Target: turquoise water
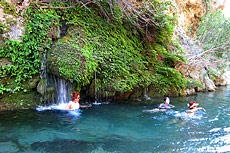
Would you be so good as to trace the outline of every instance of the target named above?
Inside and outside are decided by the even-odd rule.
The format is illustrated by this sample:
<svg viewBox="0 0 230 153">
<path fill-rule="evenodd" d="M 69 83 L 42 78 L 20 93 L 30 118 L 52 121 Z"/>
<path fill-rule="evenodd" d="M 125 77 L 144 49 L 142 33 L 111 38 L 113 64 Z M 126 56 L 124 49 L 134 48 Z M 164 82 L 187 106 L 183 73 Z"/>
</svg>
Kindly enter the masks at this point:
<svg viewBox="0 0 230 153">
<path fill-rule="evenodd" d="M 81 109 L 79 112 L 70 112 L 59 110 L 46 110 L 42 111 L 32 110 L 26 110 L 6 112 L 0 112 L 0 153 L 28 152 L 32 153 L 36 153 L 40 152 L 45 153 L 131 153 L 174 152 L 230 152 L 230 106 L 230 87 L 224 87 L 215 92 L 200 93 L 195 96 L 175 98 L 170 98 L 172 104 L 176 106 L 174 109 L 164 112 L 144 113 L 143 110 L 152 109 L 154 105 L 162 102 L 162 99 L 145 100 L 154 103 L 150 105 L 140 105 L 118 104 L 113 103 L 102 105 L 94 105 L 93 107 Z M 206 108 L 206 112 L 199 111 L 195 116 L 189 116 L 184 112 L 187 108 L 186 103 L 195 100 L 200 104 L 200 106 Z"/>
</svg>

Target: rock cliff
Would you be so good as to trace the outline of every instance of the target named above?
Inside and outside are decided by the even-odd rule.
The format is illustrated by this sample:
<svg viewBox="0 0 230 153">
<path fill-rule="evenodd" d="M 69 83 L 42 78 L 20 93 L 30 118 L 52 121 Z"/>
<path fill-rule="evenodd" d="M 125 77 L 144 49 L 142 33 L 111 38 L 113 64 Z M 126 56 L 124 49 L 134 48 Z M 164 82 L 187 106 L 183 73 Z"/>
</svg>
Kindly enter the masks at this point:
<svg viewBox="0 0 230 153">
<path fill-rule="evenodd" d="M 169 7 L 173 15 L 178 16 L 176 29 L 174 29 L 173 39 L 178 39 L 183 50 L 182 56 L 183 56 L 188 60 L 187 63 L 180 60 L 175 60 L 170 58 L 166 58 L 169 54 L 164 52 L 165 47 L 161 52 L 156 49 L 157 47 L 154 48 L 157 53 L 149 51 L 144 52 L 142 47 L 141 42 L 156 43 L 163 45 L 169 40 L 159 40 L 167 38 L 168 33 L 159 32 L 163 38 L 156 38 L 158 30 L 149 25 L 151 22 L 142 16 L 142 21 L 136 22 L 137 29 L 146 28 L 146 35 L 137 35 L 143 39 L 138 42 L 135 37 L 127 43 L 126 46 L 117 45 L 115 49 L 120 50 L 124 48 L 129 44 L 129 46 L 134 46 L 133 48 L 129 47 L 125 50 L 131 50 L 136 47 L 140 49 L 134 49 L 136 58 L 139 58 L 138 64 L 131 60 L 132 56 L 117 55 L 116 60 L 121 58 L 130 59 L 131 63 L 126 63 L 121 69 L 127 66 L 129 70 L 135 69 L 139 75 L 130 75 L 128 82 L 123 80 L 119 82 L 119 79 L 123 78 L 124 76 L 118 76 L 114 82 L 114 86 L 121 87 L 118 85 L 133 82 L 135 87 L 128 88 L 126 92 L 117 93 L 113 90 L 107 93 L 99 93 L 102 95 L 109 95 L 119 97 L 116 99 L 129 98 L 134 98 L 142 96 L 145 94 L 151 97 L 156 97 L 163 96 L 163 93 L 159 94 L 157 88 L 149 81 L 148 88 L 138 87 L 139 84 L 144 84 L 148 78 L 144 80 L 149 74 L 145 69 L 153 70 L 153 66 L 144 67 L 146 61 L 142 61 L 142 55 L 149 58 L 147 62 L 152 62 L 154 66 L 153 59 L 157 59 L 160 64 L 167 63 L 170 70 L 175 75 L 171 68 L 174 68 L 184 75 L 187 80 L 187 87 L 183 89 L 183 93 L 181 93 L 175 88 L 168 89 L 164 94 L 171 96 L 190 95 L 200 91 L 212 91 L 216 90 L 217 86 L 222 85 L 230 84 L 229 71 L 229 66 L 227 66 L 225 71 L 219 72 L 214 66 L 213 69 L 217 72 L 211 73 L 208 66 L 201 60 L 197 62 L 190 62 L 189 59 L 203 52 L 202 46 L 196 39 L 196 32 L 202 17 L 206 14 L 208 10 L 213 11 L 220 9 L 227 13 L 229 1 L 225 0 L 215 0 L 208 6 L 205 0 L 171 0 L 175 8 Z M 78 75 L 72 76 L 77 79 L 82 77 L 82 80 L 87 78 L 87 82 L 84 83 L 89 85 L 89 95 L 94 96 L 96 83 L 93 80 L 95 68 L 90 69 L 91 67 L 102 66 L 99 68 L 105 68 L 106 66 L 91 62 L 97 59 L 84 48 L 82 51 L 83 46 L 92 47 L 92 48 L 99 44 L 100 47 L 103 48 L 102 42 L 109 42 L 105 45 L 111 45 L 111 42 L 117 42 L 119 38 L 114 37 L 120 29 L 113 28 L 114 23 L 110 24 L 114 31 L 113 36 L 107 33 L 104 33 L 95 27 L 96 23 L 92 25 L 87 21 L 86 23 L 91 26 L 93 30 L 97 30 L 102 34 L 111 37 L 109 41 L 97 35 L 87 34 L 87 29 L 81 29 L 81 24 L 80 26 L 73 22 L 71 27 L 65 27 L 64 23 L 65 21 L 61 21 L 62 26 L 52 26 L 47 37 L 53 41 L 53 45 L 48 53 L 48 64 L 50 67 L 49 72 L 54 74 L 60 76 L 60 70 L 67 75 L 65 79 L 71 79 L 72 72 L 71 68 L 79 66 L 84 73 L 80 73 L 75 70 Z M 0 47 L 3 46 L 6 40 L 18 40 L 20 43 L 23 35 L 25 35 L 25 20 L 23 16 L 25 9 L 29 6 L 32 1 L 27 0 L 15 1 L 5 0 L 7 1 L 1 2 L 0 13 Z M 120 1 L 119 6 L 125 8 L 127 15 L 135 12 L 135 9 L 143 7 L 143 0 L 128 0 L 130 5 L 124 4 L 124 1 Z M 44 93 L 45 88 L 41 88 L 41 82 L 45 82 L 41 79 L 39 84 L 38 74 L 30 78 L 35 78 L 31 87 L 27 87 L 26 90 L 32 90 L 41 89 L 40 94 Z M 6 67 L 15 64 L 7 57 L 0 57 L 0 67 Z M 71 53 L 67 56 L 70 58 L 73 54 L 80 57 L 80 59 L 67 59 L 61 60 L 64 57 L 62 55 L 66 48 Z M 134 32 L 127 35 L 128 32 L 121 33 L 122 36 L 127 36 L 126 40 L 130 39 L 131 35 L 139 32 L 134 28 L 129 28 Z M 68 64 L 68 72 L 66 69 L 61 69 L 54 64 L 62 64 L 63 68 L 66 63 Z M 110 59 L 111 56 L 105 54 L 106 60 L 111 61 L 116 59 Z M 0 83 L 6 82 L 6 78 L 1 78 Z M 163 10 L 161 14 L 166 15 L 168 10 Z M 114 71 L 118 74 L 118 67 L 114 67 Z M 157 80 L 163 76 L 152 77 Z M 100 14 L 102 16 L 106 16 L 108 19 L 113 17 Z M 96 45 L 85 45 L 89 42 Z M 175 22 L 173 18 L 167 22 Z M 65 29 L 65 34 L 59 33 Z M 140 83 L 138 79 L 141 75 L 142 77 Z M 169 53 L 171 53 L 170 48 L 167 48 Z M 103 80 L 97 81 L 102 84 Z M 38 26 L 38 29 L 41 28 L 44 26 Z M 119 52 L 111 53 L 111 55 L 117 53 Z M 136 79 L 130 79 L 132 76 Z M 83 39 L 87 37 L 87 41 Z M 149 56 L 152 54 L 157 56 Z M 167 83 L 163 83 L 164 85 L 168 85 Z M 6 13 L 11 9 L 11 12 Z M 69 41 L 72 43 L 65 43 Z M 79 22 L 83 22 L 81 19 Z M 164 29 L 170 28 L 170 26 Z M 43 52 L 41 49 L 39 52 Z M 167 71 L 167 77 L 169 74 Z M 108 50 L 112 48 L 111 46 Z M 129 55 L 124 53 L 122 54 Z"/>
</svg>

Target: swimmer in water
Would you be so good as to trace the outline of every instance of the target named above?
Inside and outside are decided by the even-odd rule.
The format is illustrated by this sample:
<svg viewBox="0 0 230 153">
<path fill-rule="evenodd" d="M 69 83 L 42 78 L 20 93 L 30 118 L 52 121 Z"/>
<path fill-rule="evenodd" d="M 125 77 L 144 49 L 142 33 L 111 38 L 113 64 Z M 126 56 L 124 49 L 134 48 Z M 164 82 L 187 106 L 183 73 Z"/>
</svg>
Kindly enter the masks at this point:
<svg viewBox="0 0 230 153">
<path fill-rule="evenodd" d="M 80 94 L 74 91 L 71 95 L 72 97 L 72 101 L 69 102 L 65 108 L 65 110 L 72 110 L 72 111 L 81 108 L 79 107 L 87 108 L 85 107 L 90 107 L 93 105 L 86 106 L 80 105 L 79 102 L 80 98 Z"/>
<path fill-rule="evenodd" d="M 199 110 L 207 111 L 205 109 L 201 107 L 197 107 L 199 104 L 194 101 L 190 102 L 189 102 L 188 106 L 189 110 L 188 109 L 186 113 L 196 114 L 194 113 Z"/>
<path fill-rule="evenodd" d="M 170 109 L 175 107 L 175 106 L 170 104 L 169 105 L 170 101 L 168 97 L 164 97 L 164 103 L 162 103 L 157 107 L 160 109 Z"/>
</svg>

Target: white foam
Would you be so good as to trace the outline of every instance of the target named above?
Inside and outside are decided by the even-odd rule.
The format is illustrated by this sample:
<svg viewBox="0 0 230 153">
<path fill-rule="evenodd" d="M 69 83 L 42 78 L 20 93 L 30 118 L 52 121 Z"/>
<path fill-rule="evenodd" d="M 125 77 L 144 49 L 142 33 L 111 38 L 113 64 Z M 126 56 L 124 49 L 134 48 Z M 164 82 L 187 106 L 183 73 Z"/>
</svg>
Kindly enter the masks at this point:
<svg viewBox="0 0 230 153">
<path fill-rule="evenodd" d="M 230 145 L 224 145 L 226 146 L 216 147 L 203 147 L 199 149 L 197 149 L 201 152 L 229 152 L 230 150 Z"/>
<path fill-rule="evenodd" d="M 109 102 L 104 102 L 100 103 L 98 102 L 94 102 L 93 105 L 100 105 L 109 104 Z"/>
<path fill-rule="evenodd" d="M 190 113 L 182 112 L 175 111 L 173 115 L 172 113 L 173 116 L 178 117 L 184 119 L 189 119 L 187 120 L 192 119 L 202 119 L 202 115 L 198 114 L 194 114 Z"/>
<path fill-rule="evenodd" d="M 220 137 L 216 138 L 210 142 L 212 143 L 210 144 L 216 143 L 220 143 L 221 142 L 226 144 L 230 144 L 230 134 L 227 134 L 227 135 Z M 229 147 L 229 149 L 230 149 L 230 148 Z"/>
<path fill-rule="evenodd" d="M 60 103 L 62 104 L 57 104 L 59 105 L 55 104 L 48 106 L 41 106 L 36 108 L 37 111 L 53 110 L 64 110 L 67 104 L 68 103 Z"/>
<path fill-rule="evenodd" d="M 205 141 L 208 139 L 206 138 L 202 138 L 200 139 L 193 139 L 187 140 L 191 142 L 196 142 Z"/>
<path fill-rule="evenodd" d="M 62 103 L 60 104 L 56 105 L 58 104 L 56 104 L 48 106 L 41 106 L 36 108 L 37 111 L 41 111 L 52 110 L 64 110 L 67 104 L 68 103 Z M 73 111 L 68 110 L 67 112 L 71 115 L 76 116 L 80 116 L 81 114 L 80 109 L 77 109 Z"/>
<path fill-rule="evenodd" d="M 222 129 L 220 128 L 214 128 L 209 131 L 210 132 L 216 132 Z"/>
<path fill-rule="evenodd" d="M 226 132 L 230 132 L 230 127 L 226 128 L 224 128 L 225 133 Z"/>
<path fill-rule="evenodd" d="M 215 117 L 215 118 L 208 121 L 211 122 L 219 120 L 218 117 Z"/>
</svg>

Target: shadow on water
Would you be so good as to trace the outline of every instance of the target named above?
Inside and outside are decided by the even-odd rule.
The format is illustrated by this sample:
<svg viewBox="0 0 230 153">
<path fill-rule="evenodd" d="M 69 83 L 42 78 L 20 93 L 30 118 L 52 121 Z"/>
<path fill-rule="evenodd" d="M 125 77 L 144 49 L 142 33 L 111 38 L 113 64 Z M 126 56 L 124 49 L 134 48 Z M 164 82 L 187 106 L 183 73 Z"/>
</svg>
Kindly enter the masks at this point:
<svg viewBox="0 0 230 153">
<path fill-rule="evenodd" d="M 88 141 L 84 141 L 73 139 L 56 139 L 52 141 L 40 142 L 36 142 L 32 144 L 31 145 L 31 149 L 34 151 L 40 151 L 50 153 L 54 152 L 57 153 L 69 152 L 74 153 L 79 153 L 98 152 L 113 152 L 122 153 L 126 152 L 127 153 L 140 152 L 144 150 L 149 150 L 153 149 L 153 146 L 149 145 L 149 141 L 143 141 L 139 142 L 134 140 L 130 140 L 130 138 L 128 138 L 118 135 L 109 135 L 102 138 L 95 142 Z M 132 150 L 127 150 L 127 148 L 132 148 Z"/>
</svg>

